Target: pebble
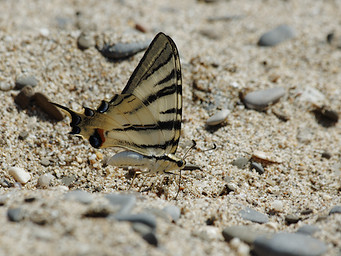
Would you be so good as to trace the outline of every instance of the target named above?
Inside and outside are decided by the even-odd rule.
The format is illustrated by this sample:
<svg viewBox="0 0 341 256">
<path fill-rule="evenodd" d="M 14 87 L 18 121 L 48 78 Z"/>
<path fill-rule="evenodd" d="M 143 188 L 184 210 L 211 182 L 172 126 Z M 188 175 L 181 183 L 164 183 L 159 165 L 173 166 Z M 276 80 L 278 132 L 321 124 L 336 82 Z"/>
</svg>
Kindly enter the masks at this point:
<svg viewBox="0 0 341 256">
<path fill-rule="evenodd" d="M 178 207 L 174 205 L 169 205 L 171 206 L 167 206 L 163 208 L 163 211 L 167 213 L 172 219 L 175 223 L 179 219 L 181 215 L 181 211 Z"/>
<path fill-rule="evenodd" d="M 251 167 L 250 165 L 251 170 L 254 169 L 255 169 L 257 173 L 262 174 L 265 172 L 265 171 L 261 164 L 256 162 L 251 162 Z"/>
<path fill-rule="evenodd" d="M 336 205 L 338 206 L 335 206 L 330 210 L 329 215 L 334 214 L 338 214 L 336 213 L 340 214 L 341 212 L 341 205 Z"/>
<path fill-rule="evenodd" d="M 34 94 L 33 88 L 29 86 L 27 86 L 23 88 L 18 95 L 16 95 L 14 99 L 15 103 L 23 109 L 27 109 L 30 104 L 31 100 L 31 99 Z"/>
<path fill-rule="evenodd" d="M 41 159 L 41 162 L 40 160 L 41 165 L 45 166 L 49 166 L 50 164 L 50 160 L 47 158 L 45 157 Z"/>
<path fill-rule="evenodd" d="M 336 32 L 332 32 L 328 34 L 326 40 L 327 38 L 327 42 L 332 46 L 338 49 L 341 49 L 341 39 L 340 34 L 337 34 Z"/>
<path fill-rule="evenodd" d="M 31 175 L 27 171 L 22 168 L 18 167 L 10 167 L 8 171 L 11 176 L 18 182 L 22 184 L 26 184 L 31 178 Z"/>
<path fill-rule="evenodd" d="M 29 133 L 27 131 L 24 131 L 20 132 L 18 137 L 20 140 L 24 140 L 28 137 Z"/>
<path fill-rule="evenodd" d="M 312 87 L 305 87 L 303 91 L 298 92 L 299 98 L 298 96 L 299 101 L 303 102 L 304 103 L 308 102 L 315 106 L 322 106 L 324 102 L 326 99 L 325 95 L 318 90 Z"/>
<path fill-rule="evenodd" d="M 313 112 L 315 115 L 315 117 L 319 124 L 323 126 L 329 128 L 327 127 L 335 126 L 339 119 L 338 113 L 334 110 L 331 109 L 325 106 L 322 106 L 324 107 L 314 109 Z"/>
<path fill-rule="evenodd" d="M 17 207 L 19 208 L 9 208 L 7 211 L 7 216 L 9 221 L 15 222 L 19 222 L 24 219 L 24 213 L 22 209 L 23 208 Z"/>
<path fill-rule="evenodd" d="M 89 204 L 93 202 L 93 195 L 90 193 L 83 190 L 78 189 L 69 192 L 65 194 L 65 199 L 67 200 L 71 200 L 79 202 L 83 204 Z"/>
<path fill-rule="evenodd" d="M 236 166 L 240 169 L 244 169 L 247 165 L 249 163 L 249 159 L 244 157 L 240 157 L 232 161 L 232 165 Z"/>
<path fill-rule="evenodd" d="M 333 155 L 329 152 L 327 151 L 323 151 L 325 152 L 322 152 L 321 157 L 326 159 L 330 159 L 332 156 Z"/>
<path fill-rule="evenodd" d="M 43 188 L 45 188 L 49 187 L 51 182 L 54 177 L 52 174 L 48 173 L 42 175 L 38 178 L 37 187 Z"/>
<path fill-rule="evenodd" d="M 268 216 L 264 214 L 254 210 L 248 207 L 245 207 L 243 210 L 239 211 L 240 216 L 244 219 L 254 222 L 259 223 L 267 223 L 269 220 Z"/>
<path fill-rule="evenodd" d="M 213 126 L 218 125 L 222 123 L 226 120 L 228 115 L 229 115 L 230 111 L 228 109 L 224 109 L 219 111 L 209 118 L 207 119 L 206 124 L 209 126 Z"/>
<path fill-rule="evenodd" d="M 296 137 L 299 142 L 305 144 L 309 144 L 312 140 L 314 136 L 313 131 L 310 127 L 303 127 L 305 128 L 301 128 L 297 131 L 297 135 Z"/>
<path fill-rule="evenodd" d="M 5 82 L 0 82 L 0 90 L 3 91 L 8 91 L 14 89 L 15 86 L 13 84 Z"/>
<path fill-rule="evenodd" d="M 75 181 L 76 177 L 72 175 L 70 176 L 65 176 L 61 178 L 61 182 L 66 186 L 68 187 L 69 186 Z M 57 177 L 58 179 L 58 174 Z"/>
<path fill-rule="evenodd" d="M 245 226 L 232 226 L 224 228 L 222 232 L 222 234 L 226 242 L 227 241 L 228 242 L 234 238 L 238 238 L 248 244 L 252 244 L 255 240 L 255 239 L 261 235 L 265 235 L 269 233 L 256 229 L 251 226 L 247 225 L 243 225 Z"/>
<path fill-rule="evenodd" d="M 279 212 L 283 211 L 284 206 L 283 201 L 279 200 L 274 200 L 271 204 L 271 209 L 277 212 Z"/>
<path fill-rule="evenodd" d="M 139 52 L 143 51 L 149 46 L 150 42 L 149 40 L 144 42 L 123 43 L 117 43 L 113 45 L 105 45 L 102 49 L 98 49 L 103 56 L 110 59 L 117 60 L 128 58 L 134 55 Z"/>
<path fill-rule="evenodd" d="M 285 216 L 285 221 L 288 225 L 293 224 L 294 224 L 300 221 L 300 217 L 294 214 L 290 214 Z"/>
<path fill-rule="evenodd" d="M 294 256 L 298 255 L 303 256 L 317 256 L 321 255 L 327 251 L 327 246 L 322 242 L 316 239 L 309 236 L 297 233 L 286 233 L 278 233 L 270 237 L 261 236 L 256 239 L 254 243 L 254 249 L 257 255 L 268 256 Z"/>
<path fill-rule="evenodd" d="M 114 217 L 116 220 L 121 221 L 127 221 L 133 223 L 141 223 L 146 225 L 153 229 L 157 228 L 156 227 L 156 220 L 155 216 L 150 214 L 144 213 L 141 213 L 137 214 L 132 214 L 122 215 L 124 214 L 117 215 L 117 213 Z"/>
<path fill-rule="evenodd" d="M 247 108 L 251 109 L 260 110 L 264 110 L 267 106 L 276 102 L 287 93 L 283 87 L 276 87 L 272 88 L 255 91 L 248 93 L 243 97 L 243 101 Z"/>
<path fill-rule="evenodd" d="M 136 198 L 134 195 L 130 195 L 112 194 L 107 194 L 105 197 L 111 204 L 115 206 L 119 205 L 121 207 L 117 215 L 125 215 L 130 213 L 131 209 L 135 206 L 136 202 Z"/>
<path fill-rule="evenodd" d="M 95 46 L 95 42 L 93 37 L 87 31 L 83 31 L 78 38 L 77 41 L 78 48 L 81 50 L 84 50 L 89 48 Z"/>
<path fill-rule="evenodd" d="M 34 76 L 30 75 L 20 75 L 16 78 L 15 85 L 15 89 L 20 90 L 27 86 L 29 86 L 33 87 L 37 86 L 38 82 L 36 78 Z"/>
<path fill-rule="evenodd" d="M 319 231 L 319 228 L 317 226 L 313 225 L 304 225 L 298 229 L 297 232 L 298 233 L 309 235 L 312 235 L 318 231 Z"/>
<path fill-rule="evenodd" d="M 283 24 L 263 34 L 260 38 L 258 42 L 259 47 L 260 46 L 274 46 L 279 44 L 283 42 L 284 41 L 291 39 L 295 37 L 295 33 L 294 29 L 287 25 Z"/>
<path fill-rule="evenodd" d="M 257 150 L 252 153 L 252 159 L 269 163 L 280 163 L 283 162 L 279 159 L 275 157 L 270 153 L 262 151 Z"/>
<path fill-rule="evenodd" d="M 57 120 L 55 121 L 60 121 L 64 119 L 64 117 L 60 110 L 53 104 L 50 101 L 47 96 L 39 92 L 38 92 L 33 95 L 32 99 L 37 106 L 51 118 Z"/>
</svg>

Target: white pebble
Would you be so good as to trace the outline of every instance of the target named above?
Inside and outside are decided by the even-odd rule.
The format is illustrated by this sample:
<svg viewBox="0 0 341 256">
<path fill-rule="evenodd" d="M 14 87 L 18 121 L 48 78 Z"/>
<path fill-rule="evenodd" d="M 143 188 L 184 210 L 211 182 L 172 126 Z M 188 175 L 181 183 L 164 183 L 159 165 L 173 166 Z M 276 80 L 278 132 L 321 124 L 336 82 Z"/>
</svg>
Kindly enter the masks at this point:
<svg viewBox="0 0 341 256">
<path fill-rule="evenodd" d="M 51 180 L 55 177 L 52 174 L 48 173 L 46 174 L 44 174 L 39 177 L 38 180 L 37 186 L 43 188 L 47 188 L 50 184 Z"/>
<path fill-rule="evenodd" d="M 10 167 L 8 171 L 9 173 L 16 181 L 22 183 L 20 184 L 25 184 L 31 179 L 31 175 L 27 171 L 22 168 L 18 167 Z"/>
<path fill-rule="evenodd" d="M 281 212 L 283 209 L 284 204 L 283 203 L 281 200 L 274 200 L 271 204 L 271 208 L 276 211 L 279 212 Z"/>
<path fill-rule="evenodd" d="M 220 111 L 214 114 L 214 115 L 207 119 L 206 124 L 210 126 L 214 126 L 219 124 L 225 121 L 230 112 L 228 109 L 224 109 Z"/>
<path fill-rule="evenodd" d="M 1 91 L 5 91 L 12 90 L 14 88 L 14 84 L 9 83 L 5 82 L 0 82 L 0 89 Z"/>
</svg>

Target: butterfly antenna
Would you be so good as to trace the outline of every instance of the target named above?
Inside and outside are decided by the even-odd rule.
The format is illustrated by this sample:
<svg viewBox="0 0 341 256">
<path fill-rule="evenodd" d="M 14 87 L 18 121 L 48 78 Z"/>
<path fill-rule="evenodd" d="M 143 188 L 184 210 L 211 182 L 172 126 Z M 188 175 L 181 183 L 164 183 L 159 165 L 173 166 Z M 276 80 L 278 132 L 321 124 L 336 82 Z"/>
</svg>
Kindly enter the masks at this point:
<svg viewBox="0 0 341 256">
<path fill-rule="evenodd" d="M 188 148 L 183 157 L 183 159 L 185 159 L 189 152 L 196 147 L 197 144 L 195 140 L 192 140 L 192 144 L 193 142 L 192 146 Z"/>
</svg>

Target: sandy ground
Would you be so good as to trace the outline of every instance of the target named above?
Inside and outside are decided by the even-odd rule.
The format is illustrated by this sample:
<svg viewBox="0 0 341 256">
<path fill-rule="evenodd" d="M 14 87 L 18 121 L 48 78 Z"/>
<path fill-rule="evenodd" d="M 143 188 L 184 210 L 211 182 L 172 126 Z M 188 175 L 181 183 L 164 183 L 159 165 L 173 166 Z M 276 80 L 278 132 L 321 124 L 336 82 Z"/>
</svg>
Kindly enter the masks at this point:
<svg viewBox="0 0 341 256">
<path fill-rule="evenodd" d="M 168 183 L 161 183 L 162 177 L 149 178 L 145 183 L 159 182 L 153 192 L 136 193 L 144 177 L 139 177 L 129 192 L 137 195 L 137 205 L 133 211 L 175 205 L 181 209 L 182 215 L 176 224 L 159 220 L 156 233 L 159 240 L 159 247 L 151 246 L 132 230 L 129 223 L 81 217 L 85 206 L 64 201 L 63 194 L 68 190 L 82 189 L 93 193 L 99 202 L 104 194 L 119 192 L 126 193 L 131 181 L 125 170 L 110 166 L 103 166 L 101 158 L 112 155 L 117 149 L 95 150 L 88 142 L 69 135 L 69 119 L 56 123 L 36 107 L 23 110 L 14 103 L 13 97 L 18 94 L 19 90 L 0 91 L 2 106 L 0 132 L 0 173 L 2 181 L 0 193 L 7 198 L 1 207 L 0 254 L 5 255 L 236 255 L 239 250 L 224 241 L 221 232 L 227 226 L 248 224 L 273 232 L 283 231 L 292 232 L 305 224 L 314 224 L 321 230 L 313 235 L 328 246 L 327 255 L 340 255 L 341 237 L 341 214 L 327 215 L 332 206 L 341 205 L 341 121 L 327 128 L 319 124 L 312 112 L 316 104 L 302 100 L 301 96 L 305 88 L 314 88 L 323 94 L 322 104 L 341 114 L 341 51 L 326 42 L 327 33 L 340 30 L 340 1 L 219 1 L 212 3 L 192 1 L 124 1 L 41 1 L 0 1 L 0 83 L 13 85 L 20 74 L 33 75 L 38 81 L 35 91 L 44 93 L 51 100 L 78 110 L 84 105 L 95 108 L 101 101 L 122 90 L 143 54 L 138 54 L 127 60 L 115 62 L 108 61 L 93 47 L 83 51 L 77 49 L 77 38 L 85 25 L 91 35 L 112 42 L 134 42 L 152 39 L 159 30 L 169 34 L 176 43 L 181 57 L 183 77 L 183 131 L 177 154 L 182 155 L 194 138 L 199 146 L 186 158 L 187 162 L 201 166 L 202 171 L 185 172 L 181 191 L 177 200 L 172 200 L 178 189 L 173 176 Z M 256 90 L 272 87 L 284 87 L 287 93 L 280 101 L 262 112 L 246 109 L 239 99 L 239 94 L 245 90 Z M 7 209 L 15 206 L 49 212 L 57 212 L 58 217 L 41 226 L 27 219 L 17 223 L 9 222 L 6 217 Z M 257 42 L 261 34 L 281 24 L 287 24 L 296 30 L 296 37 L 275 47 L 258 47 Z M 235 167 L 230 163 L 239 157 L 250 157 L 257 150 L 266 152 L 275 163 L 264 163 L 265 174 Z M 243 220 L 237 213 L 246 205 L 269 216 L 271 222 L 262 225 Z M 232 110 L 226 123 L 217 129 L 208 130 L 205 125 L 206 119 L 220 109 Z M 32 175 L 28 184 L 20 185 L 7 173 L 11 166 L 21 167 Z M 48 189 L 37 189 L 37 179 L 47 172 L 55 177 Z M 285 224 L 285 216 L 299 213 L 310 210 L 297 224 Z M 220 195 L 227 182 L 236 189 L 228 194 Z M 235 16 L 231 19 L 209 22 L 208 17 Z M 147 33 L 142 33 L 134 28 L 137 23 L 147 29 Z M 279 201 L 283 205 L 277 211 L 273 211 L 273 203 Z M 289 121 L 283 122 L 274 113 L 285 115 Z M 18 139 L 21 132 L 27 132 L 28 136 L 25 140 Z M 205 222 L 213 216 L 216 220 L 210 227 Z M 65 176 L 73 180 L 69 186 L 65 186 Z M 24 198 L 37 198 L 29 205 Z M 331 154 L 329 159 L 322 157 L 323 151 Z M 205 152 L 215 143 L 218 149 Z M 42 159 L 49 160 L 49 164 L 42 164 Z"/>
</svg>

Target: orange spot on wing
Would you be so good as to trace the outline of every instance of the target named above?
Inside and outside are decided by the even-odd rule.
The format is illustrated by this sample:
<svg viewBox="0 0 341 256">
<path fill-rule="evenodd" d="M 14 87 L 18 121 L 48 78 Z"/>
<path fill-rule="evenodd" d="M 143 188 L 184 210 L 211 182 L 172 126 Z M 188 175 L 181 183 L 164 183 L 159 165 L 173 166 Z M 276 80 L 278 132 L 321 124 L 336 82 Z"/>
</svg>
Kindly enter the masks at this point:
<svg viewBox="0 0 341 256">
<path fill-rule="evenodd" d="M 97 131 L 101 138 L 102 143 L 101 147 L 103 145 L 105 141 L 104 130 L 102 129 L 97 129 Z"/>
</svg>

